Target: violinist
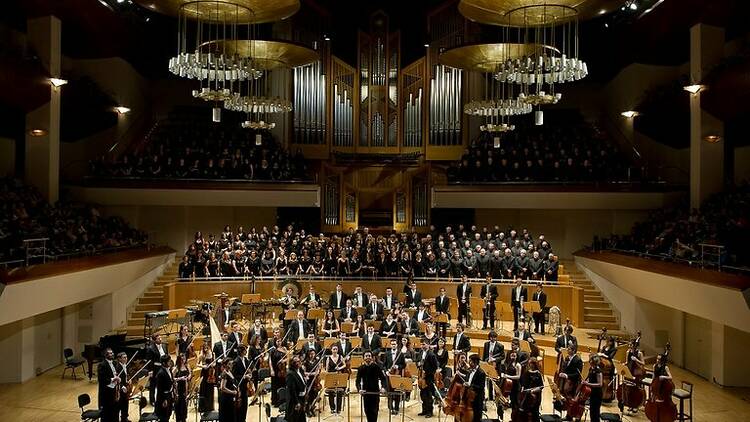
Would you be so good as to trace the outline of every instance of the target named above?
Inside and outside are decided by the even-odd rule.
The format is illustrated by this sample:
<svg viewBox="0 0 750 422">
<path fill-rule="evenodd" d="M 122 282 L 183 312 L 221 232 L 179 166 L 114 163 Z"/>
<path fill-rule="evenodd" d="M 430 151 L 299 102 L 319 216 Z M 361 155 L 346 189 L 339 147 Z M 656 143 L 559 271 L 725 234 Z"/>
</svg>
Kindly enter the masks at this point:
<svg viewBox="0 0 750 422">
<path fill-rule="evenodd" d="M 339 354 L 339 349 L 338 344 L 334 343 L 331 347 L 331 354 L 327 357 L 326 369 L 328 373 L 342 373 L 346 371 L 346 362 L 343 356 Z M 342 390 L 337 389 L 337 391 L 331 391 L 328 393 L 329 399 L 329 404 L 332 414 L 338 415 L 342 411 L 343 401 L 343 396 L 344 394 Z"/>
<path fill-rule="evenodd" d="M 384 310 L 383 306 L 380 302 L 375 294 L 371 294 L 369 302 L 365 310 L 365 318 L 369 320 L 377 320 L 379 321 L 383 319 Z"/>
<path fill-rule="evenodd" d="M 418 322 L 413 318 L 409 316 L 408 312 L 404 311 L 399 315 L 399 319 L 396 323 L 396 327 L 397 333 L 401 333 L 402 336 L 415 336 L 419 334 L 420 327 Z"/>
<path fill-rule="evenodd" d="M 603 376 L 599 366 L 600 358 L 598 355 L 592 354 L 589 359 L 590 367 L 587 378 L 582 381 L 582 385 L 585 385 L 591 388 L 591 393 L 589 399 L 589 414 L 591 422 L 599 422 L 603 395 Z"/>
<path fill-rule="evenodd" d="M 362 344 L 362 350 L 363 352 L 368 350 L 372 352 L 374 356 L 379 356 L 381 345 L 381 339 L 379 335 L 374 333 L 374 326 L 367 326 L 367 333 L 363 339 Z"/>
<path fill-rule="evenodd" d="M 438 315 L 447 314 L 450 321 L 449 309 L 450 307 L 450 298 L 447 297 L 445 288 L 441 286 L 439 295 L 435 299 L 435 311 Z M 437 322 L 437 330 L 441 333 L 442 337 L 447 337 L 447 331 L 448 323 L 444 322 Z"/>
<path fill-rule="evenodd" d="M 385 386 L 387 381 L 382 368 L 375 362 L 371 352 L 364 352 L 364 362 L 358 369 L 355 385 L 361 395 L 365 414 L 368 422 L 377 422 L 380 403 L 380 395 L 385 393 Z"/>
<path fill-rule="evenodd" d="M 363 338 L 367 331 L 367 325 L 364 315 L 358 314 L 356 319 L 353 325 L 351 335 L 358 337 Z"/>
<path fill-rule="evenodd" d="M 504 365 L 501 374 L 501 379 L 507 379 L 512 381 L 512 388 L 510 394 L 511 409 L 518 410 L 518 394 L 520 390 L 520 379 L 522 371 L 522 367 L 518 360 L 518 356 L 516 351 L 511 351 L 508 356 L 508 358 Z"/>
<path fill-rule="evenodd" d="M 215 343 L 213 347 L 213 353 L 216 359 L 220 361 L 224 360 L 228 356 L 230 352 L 229 335 L 226 331 L 221 334 L 221 340 Z"/>
<path fill-rule="evenodd" d="M 256 318 L 253 325 L 247 334 L 251 339 L 254 337 L 258 337 L 261 343 L 265 343 L 268 338 L 267 330 L 262 324 L 260 319 Z"/>
<path fill-rule="evenodd" d="M 441 337 L 438 339 L 437 346 L 435 352 L 438 362 L 438 370 L 436 373 L 436 378 L 442 377 L 442 381 L 444 386 L 449 385 L 450 381 L 449 374 L 449 370 L 447 369 L 448 359 L 448 352 L 446 348 L 446 342 L 445 338 Z"/>
<path fill-rule="evenodd" d="M 514 331 L 512 339 L 518 339 L 519 341 L 524 340 L 534 344 L 535 340 L 530 332 L 526 330 L 525 320 L 522 316 L 521 320 L 521 324 L 519 324 L 518 329 Z"/>
<path fill-rule="evenodd" d="M 220 364 L 221 368 L 221 375 L 219 387 L 219 422 L 235 422 L 235 402 L 239 394 L 239 390 L 237 382 L 232 373 L 232 369 L 233 361 L 227 359 Z"/>
<path fill-rule="evenodd" d="M 307 356 L 309 351 L 313 351 L 316 354 L 320 353 L 321 349 L 322 349 L 320 345 L 316 342 L 314 334 L 309 333 L 307 337 L 307 342 L 302 346 L 300 354 L 303 356 Z"/>
<path fill-rule="evenodd" d="M 265 346 L 266 350 L 271 349 L 271 348 L 276 346 L 276 344 L 277 340 L 281 340 L 282 339 L 281 334 L 281 328 L 277 327 L 273 329 L 271 338 L 269 338 Z"/>
<path fill-rule="evenodd" d="M 198 362 L 198 366 L 201 370 L 201 380 L 199 390 L 199 402 L 198 407 L 200 414 L 214 410 L 214 394 L 216 375 L 216 371 L 217 371 L 213 354 L 209 342 L 204 342 L 201 351 L 201 355 Z"/>
<path fill-rule="evenodd" d="M 155 401 L 156 377 L 161 367 L 161 358 L 165 356 L 169 356 L 166 345 L 163 343 L 161 335 L 157 333 L 152 335 L 151 344 L 149 348 L 149 359 L 152 361 L 149 373 L 149 402 L 153 404 Z"/>
<path fill-rule="evenodd" d="M 237 422 L 245 422 L 247 416 L 248 400 L 248 390 L 247 386 L 248 382 L 252 382 L 252 373 L 247 370 L 250 365 L 250 361 L 247 358 L 247 349 L 245 345 L 239 345 L 237 351 L 237 356 L 234 360 L 232 366 L 232 374 L 238 389 L 238 394 L 236 400 L 235 418 Z"/>
<path fill-rule="evenodd" d="M 286 420 L 290 422 L 303 422 L 306 420 L 305 409 L 305 397 L 306 389 L 305 378 L 301 371 L 301 365 L 299 357 L 295 356 L 290 360 L 288 375 L 286 378 L 285 385 L 287 393 L 287 401 Z"/>
<path fill-rule="evenodd" d="M 399 348 L 398 343 L 396 339 L 390 339 L 390 348 L 384 355 L 384 370 L 387 370 L 389 374 L 394 375 L 402 376 L 406 363 L 405 356 Z M 388 406 L 392 415 L 398 414 L 401 399 L 401 395 L 396 393 L 389 385 L 389 393 Z"/>
<path fill-rule="evenodd" d="M 470 371 L 466 380 L 465 385 L 472 389 L 475 394 L 474 400 L 471 404 L 473 411 L 473 422 L 480 422 L 482 419 L 482 414 L 484 403 L 484 392 L 487 376 L 485 372 L 479 367 L 480 357 L 476 354 L 472 354 L 469 360 L 469 367 Z"/>
<path fill-rule="evenodd" d="M 118 420 L 117 415 L 119 413 L 121 422 L 128 421 L 129 403 L 130 398 L 128 394 L 128 377 L 127 368 L 128 358 L 126 352 L 121 352 L 116 355 L 117 361 L 115 366 L 117 369 L 117 375 L 120 380 L 118 388 L 120 388 L 119 399 L 117 403 L 117 408 L 114 420 Z"/>
<path fill-rule="evenodd" d="M 469 306 L 472 289 L 468 282 L 467 276 L 465 274 L 461 276 L 461 285 L 457 286 L 456 292 L 458 300 L 458 322 L 460 323 L 464 322 L 468 323 L 469 321 L 468 315 L 469 311 Z"/>
<path fill-rule="evenodd" d="M 325 318 L 322 325 L 322 332 L 325 337 L 332 338 L 337 336 L 340 330 L 340 325 L 338 320 L 334 316 L 333 310 L 327 310 L 326 313 Z"/>
<path fill-rule="evenodd" d="M 498 296 L 497 287 L 492 284 L 492 275 L 488 273 L 486 277 L 486 283 L 481 287 L 480 296 L 484 301 L 483 314 L 483 330 L 487 329 L 489 320 L 489 325 L 493 330 L 495 326 L 495 313 L 496 309 L 495 302 Z M 493 400 L 491 396 L 489 400 Z"/>
<path fill-rule="evenodd" d="M 114 355 L 111 349 L 107 348 L 104 353 L 104 360 L 98 364 L 97 370 L 98 388 L 98 396 L 99 406 L 101 410 L 101 420 L 107 422 L 115 422 L 118 409 L 118 404 L 116 400 L 116 389 L 120 387 L 121 379 L 118 375 L 117 363 L 114 360 Z"/>
<path fill-rule="evenodd" d="M 421 351 L 417 356 L 418 366 L 420 369 L 420 378 L 424 380 L 424 385 L 420 385 L 420 396 L 422 403 L 422 411 L 417 415 L 429 418 L 433 416 L 433 400 L 434 392 L 435 374 L 439 365 L 436 357 L 427 343 L 423 343 Z"/>
<path fill-rule="evenodd" d="M 416 360 L 416 356 L 415 351 L 412 347 L 412 345 L 409 337 L 401 337 L 399 341 L 400 341 L 400 346 L 399 350 L 404 358 L 406 362 L 412 362 Z M 407 376 L 409 375 L 404 375 Z"/>
<path fill-rule="evenodd" d="M 183 354 L 188 357 L 196 356 L 192 346 L 193 337 L 189 333 L 188 327 L 185 325 L 181 325 L 179 331 L 176 343 L 177 344 L 178 354 Z"/>
<path fill-rule="evenodd" d="M 258 387 L 258 373 L 259 369 L 266 361 L 263 357 L 259 357 L 263 352 L 262 345 L 260 336 L 253 335 L 250 338 L 247 348 L 248 353 L 247 358 L 251 362 L 251 366 L 255 365 L 254 366 L 251 372 L 251 376 L 254 387 Z"/>
<path fill-rule="evenodd" d="M 385 320 L 381 325 L 380 330 L 380 336 L 387 338 L 392 338 L 397 336 L 397 322 L 395 321 L 392 313 L 389 313 Z"/>
<path fill-rule="evenodd" d="M 519 393 L 518 408 L 521 413 L 526 415 L 530 415 L 529 420 L 536 421 L 540 421 L 540 410 L 542 390 L 544 386 L 542 375 L 539 371 L 537 361 L 530 361 L 526 371 L 521 377 L 520 382 L 521 387 Z"/>
<path fill-rule="evenodd" d="M 309 348 L 304 356 L 304 360 L 301 364 L 301 369 L 305 377 L 305 383 L 308 393 L 305 402 L 305 415 L 310 418 L 315 417 L 315 405 L 319 393 L 322 388 L 320 383 L 321 361 L 315 351 Z"/>
<path fill-rule="evenodd" d="M 156 376 L 156 397 L 155 412 L 159 419 L 159 422 L 169 422 L 173 409 L 173 396 L 174 380 L 172 374 L 172 368 L 174 364 L 169 355 L 163 355 L 160 360 L 161 366 Z"/>
<path fill-rule="evenodd" d="M 468 336 L 464 332 L 464 326 L 461 322 L 456 325 L 456 333 L 454 337 L 453 346 L 454 352 L 461 351 L 467 354 L 471 349 L 471 342 Z"/>
<path fill-rule="evenodd" d="M 229 351 L 228 356 L 231 358 L 235 358 L 237 355 L 237 350 L 239 345 L 242 344 L 242 333 L 240 332 L 239 323 L 233 320 L 230 324 L 229 336 L 228 340 L 229 346 Z"/>
<path fill-rule="evenodd" d="M 494 330 L 489 332 L 488 337 L 488 341 L 484 343 L 483 349 L 482 360 L 490 364 L 496 368 L 499 374 L 501 371 L 501 364 L 505 354 L 504 347 L 501 343 L 497 341 L 497 335 Z M 492 381 L 488 379 L 489 383 L 488 385 L 489 391 L 488 399 L 492 401 L 494 398 L 494 389 L 492 385 Z"/>
<path fill-rule="evenodd" d="M 430 347 L 433 352 L 437 349 L 439 336 L 434 332 L 433 324 L 428 322 L 425 326 L 425 332 L 421 339 L 423 343 L 427 343 Z"/>
<path fill-rule="evenodd" d="M 271 402 L 272 406 L 276 407 L 280 404 L 278 392 L 280 388 L 284 387 L 285 381 L 284 379 L 285 373 L 284 369 L 286 368 L 286 357 L 287 353 L 286 346 L 282 343 L 282 339 L 276 339 L 273 348 L 269 349 L 269 365 L 271 376 L 271 383 L 272 391 Z"/>
<path fill-rule="evenodd" d="M 176 398 L 174 406 L 175 417 L 177 422 L 186 422 L 188 413 L 188 391 L 189 381 L 191 377 L 191 371 L 187 364 L 187 357 L 183 354 L 178 354 L 175 366 L 173 369 L 173 378 L 176 385 Z M 123 419 L 124 421 L 128 419 Z"/>
<path fill-rule="evenodd" d="M 339 342 L 337 343 L 339 347 L 339 351 L 341 355 L 345 357 L 348 362 L 350 358 L 348 355 L 350 355 L 352 351 L 352 346 L 350 341 L 349 341 L 345 332 L 339 332 Z"/>
</svg>

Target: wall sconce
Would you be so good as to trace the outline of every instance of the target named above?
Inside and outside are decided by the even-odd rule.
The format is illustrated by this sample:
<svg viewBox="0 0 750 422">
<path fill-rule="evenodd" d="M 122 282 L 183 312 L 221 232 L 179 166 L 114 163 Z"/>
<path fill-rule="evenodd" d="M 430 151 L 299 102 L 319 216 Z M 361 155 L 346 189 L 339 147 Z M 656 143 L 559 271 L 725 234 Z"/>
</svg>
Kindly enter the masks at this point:
<svg viewBox="0 0 750 422">
<path fill-rule="evenodd" d="M 127 107 L 123 106 L 116 106 L 118 107 L 114 107 L 114 109 L 117 113 L 121 115 L 126 114 L 131 111 L 131 109 Z"/>
<path fill-rule="evenodd" d="M 52 86 L 55 90 L 68 83 L 68 80 L 63 79 L 59 78 L 49 78 L 48 81 Z"/>
<path fill-rule="evenodd" d="M 629 119 L 633 118 L 639 115 L 640 115 L 640 113 L 636 111 L 632 110 L 622 111 L 621 114 L 622 116 Z"/>
<path fill-rule="evenodd" d="M 709 143 L 714 144 L 720 141 L 721 140 L 721 136 L 717 135 L 708 135 L 704 137 L 704 141 L 708 142 Z"/>
<path fill-rule="evenodd" d="M 47 135 L 47 130 L 36 128 L 37 129 L 33 129 L 28 132 L 32 137 L 41 137 Z"/>
<path fill-rule="evenodd" d="M 688 92 L 692 95 L 695 95 L 705 90 L 706 90 L 707 86 L 706 85 L 698 84 L 691 84 L 693 85 L 688 85 L 683 87 L 684 90 Z"/>
</svg>

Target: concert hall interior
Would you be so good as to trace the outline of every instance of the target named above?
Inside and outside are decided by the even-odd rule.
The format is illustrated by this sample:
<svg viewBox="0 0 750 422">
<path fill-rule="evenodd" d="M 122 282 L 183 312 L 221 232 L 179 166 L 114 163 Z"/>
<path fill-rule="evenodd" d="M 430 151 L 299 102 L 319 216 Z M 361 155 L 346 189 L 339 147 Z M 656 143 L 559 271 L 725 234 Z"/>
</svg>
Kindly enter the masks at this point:
<svg viewBox="0 0 750 422">
<path fill-rule="evenodd" d="M 0 2 L 0 362 L 0 419 L 28 421 L 176 422 L 425 421 L 750 421 L 750 159 L 750 138 L 744 128 L 750 115 L 750 1 L 741 0 L 8 0 Z"/>
</svg>

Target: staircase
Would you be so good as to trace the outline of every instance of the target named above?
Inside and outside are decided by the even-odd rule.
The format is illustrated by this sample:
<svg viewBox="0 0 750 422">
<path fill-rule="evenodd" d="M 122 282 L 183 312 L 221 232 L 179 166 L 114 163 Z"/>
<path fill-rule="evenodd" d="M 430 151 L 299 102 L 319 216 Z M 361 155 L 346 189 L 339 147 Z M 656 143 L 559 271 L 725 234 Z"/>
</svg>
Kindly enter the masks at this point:
<svg viewBox="0 0 750 422">
<path fill-rule="evenodd" d="M 143 337 L 146 313 L 154 312 L 163 310 L 162 301 L 163 303 L 163 286 L 168 283 L 174 281 L 177 277 L 177 271 L 181 257 L 175 257 L 174 261 L 170 266 L 166 268 L 163 274 L 157 278 L 151 286 L 147 288 L 144 292 L 138 299 L 133 309 L 129 314 L 125 328 L 128 337 Z"/>
<path fill-rule="evenodd" d="M 561 258 L 560 263 L 564 266 L 566 274 L 570 275 L 570 283 L 584 290 L 584 320 L 581 327 L 591 329 L 600 329 L 605 327 L 609 330 L 619 330 L 619 323 L 613 311 L 611 304 L 605 299 L 597 288 L 582 271 L 578 269 L 573 260 L 562 260 Z"/>
</svg>

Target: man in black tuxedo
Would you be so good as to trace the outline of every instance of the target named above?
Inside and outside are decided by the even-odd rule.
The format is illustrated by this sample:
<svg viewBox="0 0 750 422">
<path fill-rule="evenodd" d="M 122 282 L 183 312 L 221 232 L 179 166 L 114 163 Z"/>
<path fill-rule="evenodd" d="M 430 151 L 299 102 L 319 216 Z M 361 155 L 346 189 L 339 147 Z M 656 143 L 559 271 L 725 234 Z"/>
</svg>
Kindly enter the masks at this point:
<svg viewBox="0 0 750 422">
<path fill-rule="evenodd" d="M 305 396 L 306 388 L 305 379 L 300 369 L 300 357 L 294 356 L 291 361 L 289 370 L 286 378 L 287 408 L 285 418 L 288 422 L 304 422 L 307 420 L 305 414 Z"/>
<path fill-rule="evenodd" d="M 481 422 L 484 402 L 484 395 L 485 385 L 487 381 L 487 376 L 486 374 L 479 365 L 480 359 L 477 354 L 472 354 L 469 359 L 470 371 L 466 383 L 475 392 L 475 397 L 471 405 L 474 412 L 473 422 Z"/>
<path fill-rule="evenodd" d="M 576 391 L 577 387 L 581 380 L 581 372 L 583 368 L 583 362 L 579 355 L 576 352 L 576 345 L 570 345 L 567 349 L 567 355 L 562 364 L 562 372 L 559 374 L 560 378 L 564 379 L 566 384 L 565 389 L 569 391 Z"/>
<path fill-rule="evenodd" d="M 230 349 L 231 351 L 229 340 L 229 335 L 226 331 L 221 334 L 221 340 L 213 344 L 213 351 L 214 359 L 219 360 L 223 360 L 229 357 Z"/>
<path fill-rule="evenodd" d="M 289 324 L 289 334 L 286 340 L 295 343 L 300 339 L 305 339 L 310 332 L 312 332 L 309 322 L 305 319 L 304 312 L 300 310 L 297 313 L 297 318 Z"/>
<path fill-rule="evenodd" d="M 309 303 L 313 301 L 319 305 L 320 305 L 321 301 L 320 300 L 320 295 L 316 293 L 315 287 L 312 285 L 310 285 L 308 295 L 304 296 L 299 301 L 307 307 L 309 307 Z"/>
<path fill-rule="evenodd" d="M 435 312 L 439 313 L 437 315 L 444 314 L 448 315 L 448 321 L 451 318 L 449 313 L 450 303 L 450 298 L 446 294 L 446 290 L 444 287 L 440 287 L 440 295 L 435 298 Z M 436 325 L 437 331 L 442 333 L 442 337 L 446 338 L 448 323 L 444 322 L 437 322 Z"/>
<path fill-rule="evenodd" d="M 486 283 L 481 287 L 480 296 L 485 302 L 483 309 L 483 330 L 486 330 L 488 325 L 488 319 L 489 321 L 489 326 L 494 329 L 495 325 L 495 310 L 496 312 L 495 302 L 498 296 L 497 287 L 492 284 L 492 278 L 490 274 L 487 274 L 486 279 Z"/>
<path fill-rule="evenodd" d="M 320 344 L 316 343 L 315 336 L 313 333 L 308 333 L 307 338 L 308 341 L 303 345 L 301 349 L 300 356 L 303 357 L 307 356 L 308 350 L 314 350 L 317 356 L 319 354 L 322 348 L 321 348 Z"/>
<path fill-rule="evenodd" d="M 373 354 L 373 356 L 379 356 L 380 352 L 381 344 L 381 340 L 380 336 L 374 333 L 374 327 L 371 325 L 367 327 L 367 332 L 362 340 L 362 351 L 371 351 Z"/>
<path fill-rule="evenodd" d="M 380 403 L 380 394 L 384 394 L 387 381 L 382 369 L 374 360 L 372 353 L 368 351 L 364 353 L 364 363 L 358 368 L 355 386 L 360 393 L 367 422 L 377 422 Z"/>
<path fill-rule="evenodd" d="M 235 321 L 230 323 L 229 335 L 228 340 L 230 352 L 229 351 L 228 355 L 232 360 L 237 356 L 237 350 L 239 345 L 242 344 L 242 334 L 239 328 L 239 323 Z"/>
<path fill-rule="evenodd" d="M 356 320 L 357 313 L 355 308 L 353 306 L 351 299 L 347 299 L 345 307 L 341 308 L 339 316 L 339 322 L 352 322 Z"/>
<path fill-rule="evenodd" d="M 369 302 L 365 310 L 365 319 L 372 320 L 382 320 L 383 316 L 384 309 L 382 304 L 378 302 L 377 296 L 373 294 L 370 298 Z"/>
<path fill-rule="evenodd" d="M 505 248 L 504 255 L 500 261 L 500 266 L 503 278 L 508 279 L 512 279 L 515 271 L 515 259 L 512 254 L 511 248 Z"/>
<path fill-rule="evenodd" d="M 522 279 L 519 275 L 517 278 L 516 284 L 513 288 L 511 292 L 511 304 L 513 309 L 514 319 L 514 331 L 518 329 L 518 325 L 519 315 L 523 315 L 522 304 L 528 301 L 528 293 L 526 288 L 522 284 Z"/>
<path fill-rule="evenodd" d="M 482 356 L 481 360 L 486 362 L 495 367 L 498 372 L 498 374 L 501 373 L 501 364 L 504 359 L 505 354 L 504 347 L 501 343 L 497 341 L 497 333 L 493 330 L 488 333 L 488 341 L 484 343 Z M 488 394 L 489 400 L 493 400 L 494 396 L 494 389 L 492 383 L 488 384 L 489 396 Z"/>
<path fill-rule="evenodd" d="M 532 314 L 535 324 L 535 333 L 540 334 L 544 334 L 545 330 L 545 314 L 546 310 L 547 296 L 543 289 L 542 284 L 538 284 L 536 290 L 532 296 L 532 300 L 537 301 L 540 307 L 540 312 L 535 312 Z"/>
<path fill-rule="evenodd" d="M 160 334 L 153 334 L 151 343 L 148 350 L 149 358 L 152 362 L 149 369 L 149 402 L 154 405 L 155 401 L 156 376 L 161 366 L 161 359 L 164 355 L 168 356 L 167 345 L 163 343 L 162 338 Z"/>
<path fill-rule="evenodd" d="M 390 349 L 385 352 L 383 369 L 388 372 L 399 376 L 403 374 L 403 370 L 406 365 L 405 355 L 398 349 L 398 343 L 396 339 L 391 339 L 390 344 Z M 389 407 L 392 415 L 398 414 L 401 399 L 399 394 L 393 394 L 389 396 Z M 390 391 L 393 392 L 393 390 L 389 387 Z"/>
<path fill-rule="evenodd" d="M 417 290 L 417 286 L 415 282 L 411 281 L 409 285 L 409 289 L 405 293 L 406 298 L 405 301 L 405 307 L 409 307 L 416 308 L 422 303 L 422 296 L 421 291 Z"/>
<path fill-rule="evenodd" d="M 247 383 L 251 381 L 252 373 L 248 371 L 248 366 L 251 364 L 247 357 L 247 346 L 240 344 L 237 348 L 237 356 L 234 360 L 231 370 L 233 376 L 238 385 L 238 390 L 240 394 L 240 399 L 241 404 L 238 404 L 235 410 L 235 422 L 245 422 L 247 417 L 248 401 Z"/>
<path fill-rule="evenodd" d="M 577 338 L 573 334 L 573 329 L 572 325 L 566 325 L 564 330 L 564 334 L 558 336 L 556 340 L 555 349 L 559 354 L 565 350 L 571 345 L 574 345 L 577 349 Z"/>
<path fill-rule="evenodd" d="M 156 402 L 154 406 L 155 412 L 159 419 L 159 422 L 169 422 L 173 408 L 173 391 L 174 383 L 171 370 L 174 364 L 169 355 L 161 356 L 161 367 L 158 372 L 156 378 Z"/>
<path fill-rule="evenodd" d="M 544 260 L 540 256 L 538 251 L 533 251 L 532 257 L 529 261 L 529 273 L 530 279 L 535 280 L 541 280 L 544 275 Z"/>
<path fill-rule="evenodd" d="M 429 418 L 433 416 L 433 400 L 435 389 L 435 374 L 439 365 L 436 355 L 430 350 L 430 346 L 427 342 L 423 342 L 421 352 L 416 355 L 418 365 L 422 370 L 422 375 L 427 384 L 425 388 L 420 388 L 420 396 L 422 403 L 422 411 L 417 415 L 426 417 L 424 418 Z"/>
<path fill-rule="evenodd" d="M 344 307 L 346 303 L 347 298 L 348 298 L 346 294 L 342 291 L 342 285 L 337 283 L 336 287 L 336 291 L 330 295 L 329 306 L 330 309 L 340 309 Z"/>
<path fill-rule="evenodd" d="M 117 422 L 117 403 L 115 399 L 115 390 L 120 387 L 121 378 L 117 376 L 118 371 L 117 364 L 114 360 L 114 355 L 112 349 L 106 348 L 104 355 L 104 360 L 99 363 L 97 367 L 98 391 L 98 404 L 101 411 L 101 418 L 102 422 Z"/>
<path fill-rule="evenodd" d="M 383 306 L 385 310 L 389 310 L 393 309 L 398 302 L 398 300 L 394 295 L 393 297 L 393 292 L 391 287 L 387 287 L 386 289 L 386 293 L 383 299 Z"/>
<path fill-rule="evenodd" d="M 352 350 L 352 346 L 350 342 L 347 337 L 347 333 L 341 331 L 339 334 L 339 344 L 338 342 L 339 349 L 339 353 L 343 356 L 348 360 L 350 360 L 348 356 Z"/>
<path fill-rule="evenodd" d="M 362 291 L 362 286 L 356 286 L 355 291 L 351 298 L 352 300 L 353 306 L 358 307 L 362 307 L 364 308 L 368 306 L 369 300 L 368 295 Z"/>
<path fill-rule="evenodd" d="M 453 348 L 454 352 L 459 351 L 467 353 L 471 350 L 471 343 L 470 339 L 464 332 L 464 326 L 462 323 L 458 323 L 456 327 L 456 334 L 454 337 Z"/>
<path fill-rule="evenodd" d="M 468 324 L 469 323 L 468 316 L 468 312 L 470 300 L 472 289 L 468 283 L 468 279 L 466 275 L 462 275 L 462 279 L 461 284 L 457 287 L 456 291 L 458 302 L 458 322 L 460 323 L 464 322 Z"/>
<path fill-rule="evenodd" d="M 268 335 L 266 329 L 262 324 L 260 319 L 256 318 L 253 325 L 250 329 L 248 334 L 250 339 L 256 336 L 259 336 L 261 340 L 261 344 L 265 344 L 268 339 Z"/>
<path fill-rule="evenodd" d="M 120 391 L 120 396 L 119 401 L 116 405 L 116 408 L 114 421 L 117 421 L 118 413 L 120 416 L 120 421 L 125 422 L 129 421 L 129 404 L 130 398 L 127 393 L 128 377 L 127 369 L 128 357 L 125 352 L 121 352 L 116 355 L 116 362 L 115 366 L 117 370 L 117 375 L 120 379 L 119 385 Z"/>
</svg>

